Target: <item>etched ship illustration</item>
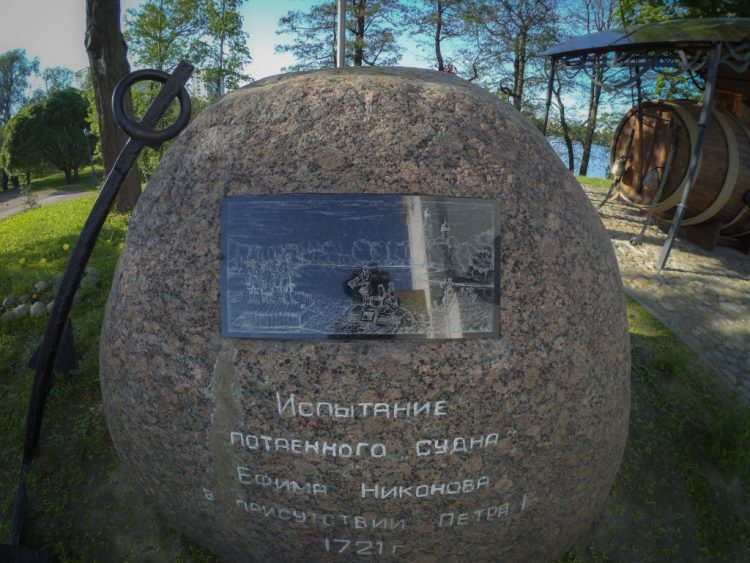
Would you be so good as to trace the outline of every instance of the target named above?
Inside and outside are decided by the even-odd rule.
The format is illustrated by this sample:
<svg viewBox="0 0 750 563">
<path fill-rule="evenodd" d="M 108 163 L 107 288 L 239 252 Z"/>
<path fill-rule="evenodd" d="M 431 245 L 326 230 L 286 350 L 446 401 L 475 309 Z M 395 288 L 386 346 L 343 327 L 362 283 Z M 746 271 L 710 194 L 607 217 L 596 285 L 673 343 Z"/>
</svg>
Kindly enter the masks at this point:
<svg viewBox="0 0 750 563">
<path fill-rule="evenodd" d="M 481 200 L 441 199 L 419 196 L 338 196 L 334 199 L 320 196 L 271 197 L 227 199 L 227 224 L 232 231 L 224 240 L 226 258 L 223 283 L 223 320 L 227 335 L 244 337 L 321 338 L 375 337 L 460 338 L 467 334 L 492 334 L 497 332 L 496 266 L 496 204 Z"/>
</svg>

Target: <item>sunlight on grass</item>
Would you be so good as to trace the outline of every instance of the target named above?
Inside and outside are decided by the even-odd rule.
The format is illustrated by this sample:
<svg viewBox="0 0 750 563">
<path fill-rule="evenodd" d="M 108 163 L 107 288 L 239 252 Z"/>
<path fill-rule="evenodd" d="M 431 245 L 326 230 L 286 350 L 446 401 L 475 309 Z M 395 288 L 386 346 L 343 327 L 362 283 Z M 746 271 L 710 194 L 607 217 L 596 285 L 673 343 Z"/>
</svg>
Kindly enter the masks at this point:
<svg viewBox="0 0 750 563">
<path fill-rule="evenodd" d="M 576 178 L 579 182 L 579 183 L 594 187 L 598 189 L 608 190 L 612 184 L 612 180 L 610 179 L 597 178 L 577 175 Z"/>
<path fill-rule="evenodd" d="M 103 183 L 104 177 L 104 171 L 101 165 L 94 165 L 98 181 L 98 185 L 93 185 L 90 166 L 85 166 L 79 170 L 79 179 L 74 181 L 70 184 L 66 183 L 64 172 L 58 172 L 47 175 L 43 177 L 32 179 L 31 184 L 32 191 L 37 191 L 43 189 L 58 189 L 64 191 L 81 191 L 94 190 Z"/>
</svg>

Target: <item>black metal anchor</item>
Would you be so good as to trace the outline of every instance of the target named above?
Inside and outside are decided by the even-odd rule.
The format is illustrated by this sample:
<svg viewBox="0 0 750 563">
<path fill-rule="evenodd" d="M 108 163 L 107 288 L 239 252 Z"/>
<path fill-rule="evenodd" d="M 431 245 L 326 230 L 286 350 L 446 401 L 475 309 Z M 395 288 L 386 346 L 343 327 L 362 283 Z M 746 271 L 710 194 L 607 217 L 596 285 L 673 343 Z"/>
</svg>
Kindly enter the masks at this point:
<svg viewBox="0 0 750 563">
<path fill-rule="evenodd" d="M 72 331 L 68 317 L 75 294 L 102 227 L 110 211 L 118 192 L 141 150 L 146 146 L 155 147 L 176 136 L 188 123 L 191 111 L 190 99 L 185 87 L 194 67 L 184 61 L 179 64 L 171 75 L 158 70 L 141 70 L 128 74 L 116 86 L 112 101 L 114 115 L 118 123 L 129 136 L 105 182 L 80 234 L 64 274 L 40 345 L 30 361 L 30 367 L 36 369 L 28 411 L 23 455 L 14 506 L 10 545 L 0 545 L 0 560 L 26 562 L 48 561 L 51 555 L 45 550 L 35 550 L 21 546 L 26 499 L 26 479 L 38 446 L 44 408 L 51 385 L 54 370 L 66 372 L 74 366 Z M 140 122 L 136 122 L 125 112 L 123 103 L 126 92 L 135 83 L 148 80 L 157 81 L 164 85 Z M 164 130 L 156 130 L 155 126 L 176 97 L 180 102 L 180 113 L 174 124 Z"/>
</svg>

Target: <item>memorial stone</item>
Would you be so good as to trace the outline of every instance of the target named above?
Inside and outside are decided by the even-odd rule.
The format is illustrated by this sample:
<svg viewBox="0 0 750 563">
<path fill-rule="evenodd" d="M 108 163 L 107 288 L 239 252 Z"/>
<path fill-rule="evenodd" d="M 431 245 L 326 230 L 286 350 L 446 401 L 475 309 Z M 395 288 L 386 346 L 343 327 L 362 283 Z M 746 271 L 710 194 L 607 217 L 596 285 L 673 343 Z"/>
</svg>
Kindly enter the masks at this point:
<svg viewBox="0 0 750 563">
<path fill-rule="evenodd" d="M 135 210 L 109 299 L 101 343 L 101 378 L 106 417 L 116 448 L 146 492 L 178 529 L 228 561 L 345 561 L 360 558 L 414 561 L 545 561 L 560 556 L 599 513 L 624 453 L 629 411 L 629 345 L 621 282 L 610 242 L 582 190 L 540 134 L 520 114 L 488 92 L 449 74 L 421 70 L 376 68 L 332 70 L 272 77 L 231 93 L 200 114 L 163 156 Z"/>
</svg>

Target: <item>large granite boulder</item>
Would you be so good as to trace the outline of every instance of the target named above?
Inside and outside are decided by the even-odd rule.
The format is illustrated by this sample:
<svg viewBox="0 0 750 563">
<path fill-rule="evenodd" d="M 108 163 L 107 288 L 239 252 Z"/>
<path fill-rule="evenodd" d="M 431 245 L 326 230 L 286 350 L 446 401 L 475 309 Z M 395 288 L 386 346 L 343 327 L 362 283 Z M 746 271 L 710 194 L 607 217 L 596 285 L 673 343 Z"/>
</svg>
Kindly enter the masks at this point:
<svg viewBox="0 0 750 563">
<path fill-rule="evenodd" d="M 621 282 L 611 245 L 597 216 L 581 190 L 543 138 L 520 114 L 491 94 L 449 74 L 421 70 L 376 68 L 335 70 L 271 77 L 229 94 L 199 116 L 164 155 L 134 213 L 109 300 L 101 345 L 101 380 L 107 420 L 118 453 L 174 526 L 229 561 L 349 560 L 359 556 L 416 561 L 544 561 L 561 555 L 598 514 L 620 463 L 626 441 L 629 405 L 629 343 Z M 301 194 L 417 194 L 495 199 L 500 214 L 499 337 L 442 340 L 264 340 L 222 337 L 220 316 L 221 206 L 228 195 Z"/>
</svg>

